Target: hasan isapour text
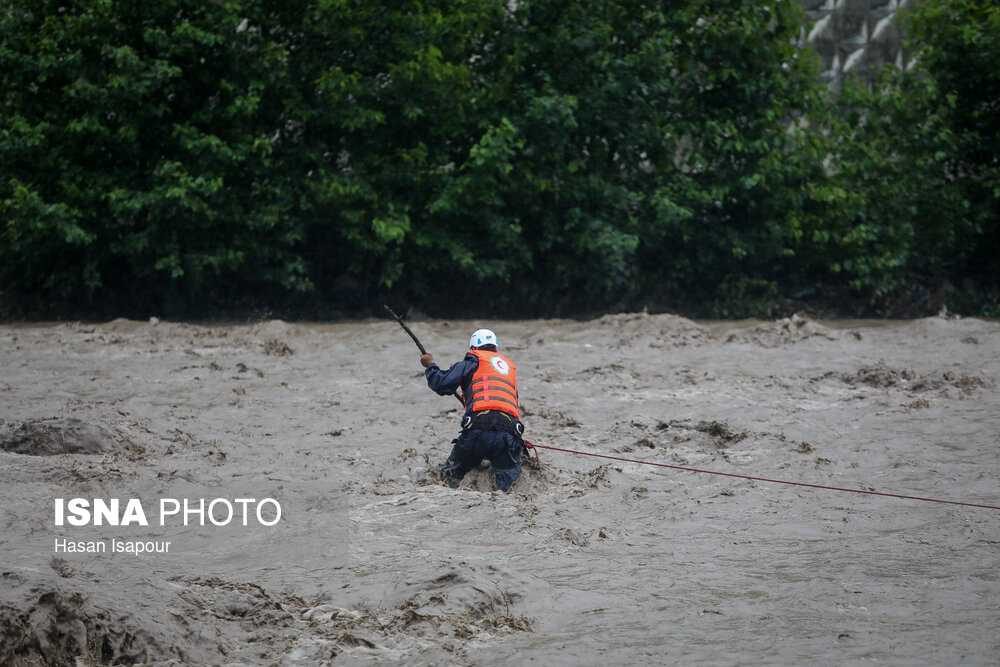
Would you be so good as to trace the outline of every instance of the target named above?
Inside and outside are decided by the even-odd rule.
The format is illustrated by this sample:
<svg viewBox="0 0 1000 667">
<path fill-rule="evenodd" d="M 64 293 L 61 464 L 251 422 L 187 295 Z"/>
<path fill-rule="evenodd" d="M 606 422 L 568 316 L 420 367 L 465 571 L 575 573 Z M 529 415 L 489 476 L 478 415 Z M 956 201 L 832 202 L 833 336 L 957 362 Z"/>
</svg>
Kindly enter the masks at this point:
<svg viewBox="0 0 1000 667">
<path fill-rule="evenodd" d="M 55 537 L 53 553 L 84 553 L 93 554 L 124 553 L 138 556 L 144 554 L 162 554 L 169 553 L 171 542 L 160 540 L 124 540 L 119 538 L 88 540 L 71 540 L 67 538 Z"/>
</svg>

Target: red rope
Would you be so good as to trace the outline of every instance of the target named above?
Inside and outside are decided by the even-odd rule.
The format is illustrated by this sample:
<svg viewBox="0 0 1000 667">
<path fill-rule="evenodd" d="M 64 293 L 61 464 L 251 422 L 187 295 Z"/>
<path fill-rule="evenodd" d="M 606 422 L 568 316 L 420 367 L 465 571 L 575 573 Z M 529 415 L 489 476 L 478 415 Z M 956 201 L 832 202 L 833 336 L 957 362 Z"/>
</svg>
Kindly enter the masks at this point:
<svg viewBox="0 0 1000 667">
<path fill-rule="evenodd" d="M 527 446 L 536 448 L 557 451 L 579 455 L 679 470 L 688 472 L 706 474 L 793 486 L 859 494 L 880 496 L 944 504 L 996 510 L 1000 510 L 1000 506 L 916 496 L 885 492 L 848 488 L 777 479 L 702 469 L 698 468 L 627 458 L 531 443 L 524 441 Z"/>
</svg>

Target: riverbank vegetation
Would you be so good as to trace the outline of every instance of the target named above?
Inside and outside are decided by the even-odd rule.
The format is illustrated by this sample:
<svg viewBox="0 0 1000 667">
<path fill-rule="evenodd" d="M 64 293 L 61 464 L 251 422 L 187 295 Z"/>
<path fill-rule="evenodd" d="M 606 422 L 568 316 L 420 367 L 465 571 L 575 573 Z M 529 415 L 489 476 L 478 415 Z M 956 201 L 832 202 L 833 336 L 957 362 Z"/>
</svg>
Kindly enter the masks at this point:
<svg viewBox="0 0 1000 667">
<path fill-rule="evenodd" d="M 798 3 L 687 0 L 675 3 L 552 0 L 372 3 L 326 0 L 200 2 L 195 0 L 61 2 L 10 0 L 0 14 L 0 299 L 6 317 L 207 316 L 245 312 L 320 318 L 365 314 L 388 298 L 432 314 L 571 315 L 644 308 L 718 317 L 767 316 L 802 307 L 849 315 L 911 315 L 947 308 L 971 314 L 999 315 L 1000 119 L 1000 8 L 988 0 L 926 0 L 901 19 L 919 57 L 914 68 L 886 71 L 875 85 L 855 80 L 833 95 L 819 79 L 814 54 L 800 46 L 802 14 Z"/>
</svg>

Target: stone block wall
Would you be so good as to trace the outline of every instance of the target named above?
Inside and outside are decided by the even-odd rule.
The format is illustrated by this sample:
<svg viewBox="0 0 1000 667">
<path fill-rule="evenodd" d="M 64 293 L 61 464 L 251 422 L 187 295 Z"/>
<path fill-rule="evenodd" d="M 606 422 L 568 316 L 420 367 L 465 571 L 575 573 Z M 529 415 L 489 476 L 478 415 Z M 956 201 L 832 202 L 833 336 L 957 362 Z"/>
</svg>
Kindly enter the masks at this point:
<svg viewBox="0 0 1000 667">
<path fill-rule="evenodd" d="M 803 31 L 803 42 L 817 51 L 823 62 L 822 78 L 833 88 L 838 88 L 845 75 L 856 74 L 871 80 L 885 64 L 892 64 L 901 68 L 912 66 L 913 58 L 903 46 L 896 13 L 913 5 L 914 0 L 802 0 L 808 20 L 807 26 Z"/>
</svg>

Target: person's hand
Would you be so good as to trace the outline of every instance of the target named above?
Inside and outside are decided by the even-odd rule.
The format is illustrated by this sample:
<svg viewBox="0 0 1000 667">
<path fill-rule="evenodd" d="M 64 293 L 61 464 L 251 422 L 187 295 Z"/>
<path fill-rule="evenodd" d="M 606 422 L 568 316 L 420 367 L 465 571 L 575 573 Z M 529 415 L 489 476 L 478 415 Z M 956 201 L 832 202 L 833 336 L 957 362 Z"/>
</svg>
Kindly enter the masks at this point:
<svg viewBox="0 0 1000 667">
<path fill-rule="evenodd" d="M 421 355 L 420 359 L 420 363 L 426 368 L 433 364 L 433 357 L 430 353 L 426 353 Z"/>
</svg>

